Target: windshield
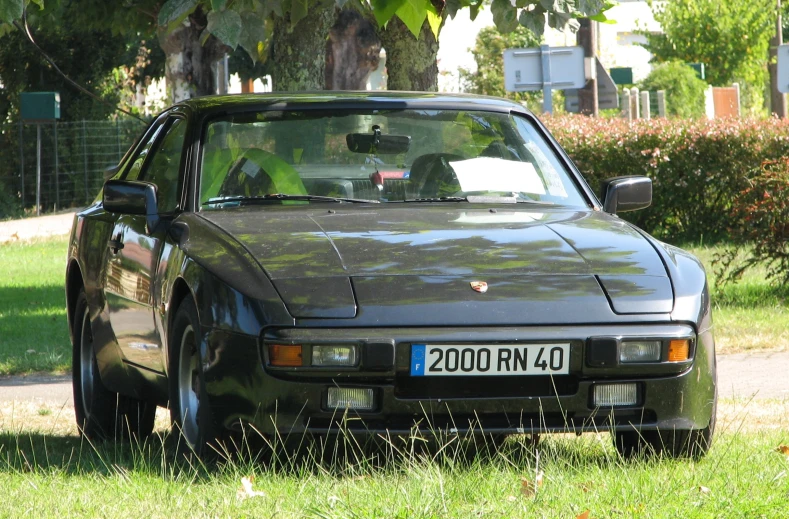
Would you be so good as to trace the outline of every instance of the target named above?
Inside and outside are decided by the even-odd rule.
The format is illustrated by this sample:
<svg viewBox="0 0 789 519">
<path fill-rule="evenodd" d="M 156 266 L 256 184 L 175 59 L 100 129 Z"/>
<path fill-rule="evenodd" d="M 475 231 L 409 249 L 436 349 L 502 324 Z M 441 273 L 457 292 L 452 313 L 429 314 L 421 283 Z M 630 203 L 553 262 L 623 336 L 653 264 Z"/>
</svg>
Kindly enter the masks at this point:
<svg viewBox="0 0 789 519">
<path fill-rule="evenodd" d="M 586 207 L 585 200 L 554 151 L 528 119 L 507 114 L 456 110 L 394 110 L 352 111 L 351 110 L 267 111 L 237 114 L 210 121 L 204 132 L 200 200 L 203 209 L 217 209 L 245 201 L 301 204 L 334 201 L 417 202 L 465 202 L 508 203 L 525 202 Z"/>
</svg>

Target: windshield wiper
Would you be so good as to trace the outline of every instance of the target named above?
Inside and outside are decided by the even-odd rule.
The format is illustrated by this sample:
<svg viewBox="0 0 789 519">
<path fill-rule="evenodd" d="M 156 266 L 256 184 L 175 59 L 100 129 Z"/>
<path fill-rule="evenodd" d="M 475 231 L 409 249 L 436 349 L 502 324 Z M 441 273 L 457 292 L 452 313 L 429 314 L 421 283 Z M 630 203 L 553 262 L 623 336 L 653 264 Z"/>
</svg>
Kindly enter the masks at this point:
<svg viewBox="0 0 789 519">
<path fill-rule="evenodd" d="M 431 197 L 415 198 L 400 200 L 403 202 L 464 202 L 468 201 L 468 197 L 451 196 L 447 197 Z"/>
<path fill-rule="evenodd" d="M 218 197 L 210 198 L 203 205 L 212 205 L 226 203 L 252 203 L 293 200 L 298 201 L 337 202 L 338 203 L 381 203 L 377 200 L 360 199 L 312 195 L 299 195 L 277 193 L 273 194 L 250 196 L 238 196 Z"/>
</svg>

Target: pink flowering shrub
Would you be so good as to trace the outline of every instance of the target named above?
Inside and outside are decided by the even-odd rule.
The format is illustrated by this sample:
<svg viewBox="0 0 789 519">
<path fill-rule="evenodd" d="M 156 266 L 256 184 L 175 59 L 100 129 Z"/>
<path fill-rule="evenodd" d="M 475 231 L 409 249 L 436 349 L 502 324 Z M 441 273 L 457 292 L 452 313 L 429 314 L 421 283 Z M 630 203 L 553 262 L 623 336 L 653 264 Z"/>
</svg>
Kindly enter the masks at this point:
<svg viewBox="0 0 789 519">
<path fill-rule="evenodd" d="M 624 175 L 645 175 L 653 179 L 653 203 L 649 209 L 621 215 L 661 239 L 672 241 L 729 240 L 733 222 L 732 204 L 740 192 L 747 187 L 749 178 L 759 174 L 761 164 L 766 161 L 776 161 L 789 156 L 789 120 L 770 119 L 760 120 L 727 119 L 711 120 L 659 119 L 629 123 L 623 119 L 597 119 L 575 115 L 543 117 L 544 122 L 572 158 L 594 189 L 599 193 L 599 181 L 609 177 Z"/>
</svg>

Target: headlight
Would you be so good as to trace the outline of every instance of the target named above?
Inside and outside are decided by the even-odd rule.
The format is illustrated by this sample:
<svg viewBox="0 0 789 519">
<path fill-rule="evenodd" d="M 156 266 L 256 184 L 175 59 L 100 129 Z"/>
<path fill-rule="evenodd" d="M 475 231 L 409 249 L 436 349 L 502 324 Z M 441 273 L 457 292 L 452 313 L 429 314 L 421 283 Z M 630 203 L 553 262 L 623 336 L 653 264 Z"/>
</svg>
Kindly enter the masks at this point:
<svg viewBox="0 0 789 519">
<path fill-rule="evenodd" d="M 355 366 L 357 358 L 356 349 L 355 345 L 312 345 L 312 366 Z"/>
<path fill-rule="evenodd" d="M 619 359 L 621 363 L 656 362 L 660 360 L 661 350 L 661 341 L 645 341 L 625 341 L 621 342 L 619 350 Z"/>
</svg>

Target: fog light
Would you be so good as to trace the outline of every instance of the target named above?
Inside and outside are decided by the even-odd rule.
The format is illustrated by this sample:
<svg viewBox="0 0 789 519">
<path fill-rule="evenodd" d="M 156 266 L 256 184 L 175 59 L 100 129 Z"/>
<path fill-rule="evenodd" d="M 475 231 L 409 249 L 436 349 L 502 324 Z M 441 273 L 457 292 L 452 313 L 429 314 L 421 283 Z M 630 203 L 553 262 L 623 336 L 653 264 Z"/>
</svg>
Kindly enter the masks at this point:
<svg viewBox="0 0 789 519">
<path fill-rule="evenodd" d="M 637 384 L 633 383 L 625 383 L 623 384 L 598 384 L 594 386 L 594 391 L 593 402 L 595 407 L 630 406 L 637 404 Z"/>
<path fill-rule="evenodd" d="M 651 362 L 659 361 L 661 352 L 661 342 L 656 340 L 654 341 L 624 341 L 620 344 L 619 357 L 621 363 Z"/>
<path fill-rule="evenodd" d="M 312 345 L 312 366 L 352 366 L 356 365 L 356 348 L 352 345 Z"/>
<path fill-rule="evenodd" d="M 302 345 L 289 345 L 273 344 L 269 346 L 269 353 L 271 365 L 282 367 L 287 367 L 302 366 Z"/>
<path fill-rule="evenodd" d="M 688 360 L 689 356 L 689 340 L 671 340 L 670 342 L 668 354 L 668 362 L 678 362 Z"/>
<path fill-rule="evenodd" d="M 328 387 L 327 407 L 337 409 L 373 410 L 374 406 L 374 396 L 373 389 L 352 388 Z"/>
</svg>

